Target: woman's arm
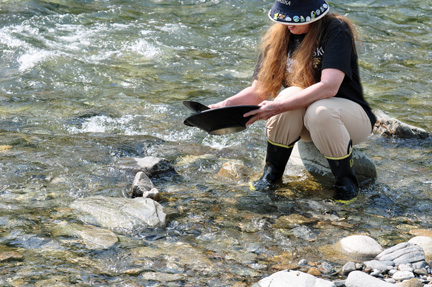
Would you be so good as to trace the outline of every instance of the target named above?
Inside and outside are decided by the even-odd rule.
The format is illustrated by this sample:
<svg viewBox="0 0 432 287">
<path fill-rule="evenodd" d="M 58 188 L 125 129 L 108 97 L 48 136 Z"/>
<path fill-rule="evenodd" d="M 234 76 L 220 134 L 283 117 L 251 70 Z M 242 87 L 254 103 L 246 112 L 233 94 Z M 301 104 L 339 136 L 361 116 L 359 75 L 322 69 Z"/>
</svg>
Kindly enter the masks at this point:
<svg viewBox="0 0 432 287">
<path fill-rule="evenodd" d="M 264 99 L 260 97 L 260 96 L 257 90 L 258 81 L 254 80 L 251 86 L 248 87 L 244 89 L 235 95 L 228 98 L 218 103 L 210 105 L 209 106 L 211 109 L 224 107 L 228 106 L 243 105 L 256 105 L 262 102 Z"/>
<path fill-rule="evenodd" d="M 260 109 L 254 110 L 245 114 L 245 117 L 252 115 L 254 116 L 247 122 L 247 126 L 258 120 L 266 120 L 273 116 L 290 110 L 294 110 L 305 107 L 318 100 L 332 97 L 336 95 L 345 76 L 344 72 L 337 69 L 323 69 L 321 77 L 321 81 L 291 96 L 279 101 L 263 101 L 260 105 Z"/>
</svg>

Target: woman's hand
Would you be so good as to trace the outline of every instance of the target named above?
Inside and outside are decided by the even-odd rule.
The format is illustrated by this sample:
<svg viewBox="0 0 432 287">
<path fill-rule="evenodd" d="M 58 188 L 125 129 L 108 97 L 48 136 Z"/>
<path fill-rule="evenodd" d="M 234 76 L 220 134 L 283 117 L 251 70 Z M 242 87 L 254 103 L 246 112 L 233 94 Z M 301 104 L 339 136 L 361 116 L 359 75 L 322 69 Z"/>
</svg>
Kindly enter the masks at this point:
<svg viewBox="0 0 432 287">
<path fill-rule="evenodd" d="M 244 117 L 252 116 L 246 124 L 246 126 L 248 126 L 259 120 L 267 120 L 273 116 L 274 116 L 282 112 L 281 105 L 281 103 L 276 101 L 264 101 L 259 104 L 260 108 L 255 110 L 253 110 L 245 114 L 244 113 Z"/>
<path fill-rule="evenodd" d="M 209 105 L 208 107 L 211 109 L 222 108 L 227 106 L 227 101 L 225 100 L 223 101 L 222 101 L 218 103 Z"/>
</svg>

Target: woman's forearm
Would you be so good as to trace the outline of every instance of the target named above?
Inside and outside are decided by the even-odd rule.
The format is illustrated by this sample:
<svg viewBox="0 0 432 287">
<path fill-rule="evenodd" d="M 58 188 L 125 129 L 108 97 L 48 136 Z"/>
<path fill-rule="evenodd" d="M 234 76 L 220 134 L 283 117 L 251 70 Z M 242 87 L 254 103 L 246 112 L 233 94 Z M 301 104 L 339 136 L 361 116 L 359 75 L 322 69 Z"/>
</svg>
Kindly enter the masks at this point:
<svg viewBox="0 0 432 287">
<path fill-rule="evenodd" d="M 256 105 L 262 102 L 264 99 L 260 97 L 260 96 L 257 90 L 257 85 L 256 81 L 254 81 L 251 86 L 248 87 L 244 89 L 235 95 L 228 98 L 221 102 L 211 105 L 208 106 L 211 108 L 219 108 L 228 106 L 245 105 Z"/>
</svg>

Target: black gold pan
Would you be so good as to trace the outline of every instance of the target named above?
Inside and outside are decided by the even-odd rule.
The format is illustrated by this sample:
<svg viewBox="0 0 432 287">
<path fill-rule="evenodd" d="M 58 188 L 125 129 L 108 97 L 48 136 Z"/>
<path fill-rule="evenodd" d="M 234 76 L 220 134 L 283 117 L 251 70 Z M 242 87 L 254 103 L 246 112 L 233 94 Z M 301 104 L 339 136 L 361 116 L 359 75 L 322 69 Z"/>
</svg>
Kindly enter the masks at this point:
<svg viewBox="0 0 432 287">
<path fill-rule="evenodd" d="M 222 108 L 210 109 L 208 107 L 197 102 L 189 101 L 184 101 L 183 104 L 196 113 L 190 116 L 184 120 L 184 124 L 188 126 L 200 128 L 200 129 L 205 131 L 212 135 L 221 135 L 243 131 L 246 127 L 246 123 L 251 117 L 244 117 L 243 115 L 251 110 L 258 109 L 260 106 L 250 105 L 231 106 Z"/>
</svg>

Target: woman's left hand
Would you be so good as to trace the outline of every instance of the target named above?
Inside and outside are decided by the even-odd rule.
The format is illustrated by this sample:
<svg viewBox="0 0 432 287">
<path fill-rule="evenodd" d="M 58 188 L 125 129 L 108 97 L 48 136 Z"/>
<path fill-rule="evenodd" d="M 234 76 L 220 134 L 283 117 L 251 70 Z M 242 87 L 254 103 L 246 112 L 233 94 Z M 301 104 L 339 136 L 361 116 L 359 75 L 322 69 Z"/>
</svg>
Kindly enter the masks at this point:
<svg viewBox="0 0 432 287">
<path fill-rule="evenodd" d="M 253 110 L 245 114 L 244 113 L 244 117 L 252 116 L 246 124 L 246 126 L 248 126 L 259 120 L 267 120 L 273 116 L 277 115 L 277 114 L 281 113 L 281 108 L 280 103 L 273 101 L 264 101 L 259 104 L 260 108 L 258 109 Z"/>
</svg>

